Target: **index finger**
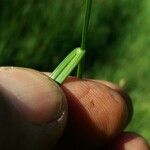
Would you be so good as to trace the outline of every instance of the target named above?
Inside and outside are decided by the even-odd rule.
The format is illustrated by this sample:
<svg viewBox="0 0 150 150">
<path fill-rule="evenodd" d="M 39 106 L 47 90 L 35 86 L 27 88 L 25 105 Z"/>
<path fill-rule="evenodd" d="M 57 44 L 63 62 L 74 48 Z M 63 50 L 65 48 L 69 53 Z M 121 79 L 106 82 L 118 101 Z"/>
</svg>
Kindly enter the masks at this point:
<svg viewBox="0 0 150 150">
<path fill-rule="evenodd" d="M 69 111 L 68 122 L 66 130 L 66 134 L 69 138 L 69 141 L 75 145 L 83 145 L 88 147 L 93 145 L 94 146 L 105 143 L 109 141 L 119 134 L 127 125 L 131 119 L 132 113 L 132 105 L 131 101 L 129 97 L 122 89 L 115 85 L 106 81 L 94 80 L 85 79 L 81 80 L 74 77 L 70 77 L 62 86 L 62 88 L 66 96 L 68 101 Z M 68 142 L 68 137 L 67 140 Z"/>
<path fill-rule="evenodd" d="M 131 118 L 130 113 L 132 105 L 129 109 L 128 101 L 130 101 L 129 97 L 119 88 L 114 89 L 115 85 L 109 85 L 104 83 L 104 82 L 89 80 L 79 80 L 75 78 L 66 82 L 62 87 L 63 90 L 66 96 L 68 101 L 69 111 L 68 125 L 68 129 L 72 135 L 75 134 L 76 136 L 81 138 L 82 143 L 86 142 L 85 143 L 87 144 L 89 140 L 90 144 L 90 145 L 94 145 L 94 146 L 101 143 L 104 143 L 110 140 L 120 133 L 126 126 L 128 122 L 129 118 Z"/>
</svg>

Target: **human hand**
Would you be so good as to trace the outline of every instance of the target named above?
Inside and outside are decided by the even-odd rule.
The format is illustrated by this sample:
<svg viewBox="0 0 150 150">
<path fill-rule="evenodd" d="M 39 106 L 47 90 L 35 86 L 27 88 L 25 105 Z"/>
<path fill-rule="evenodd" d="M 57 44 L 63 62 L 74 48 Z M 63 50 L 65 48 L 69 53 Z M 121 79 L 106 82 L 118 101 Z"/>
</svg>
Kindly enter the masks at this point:
<svg viewBox="0 0 150 150">
<path fill-rule="evenodd" d="M 132 115 L 132 105 L 130 99 L 122 89 L 106 81 L 92 80 L 81 80 L 71 77 L 60 87 L 48 77 L 49 73 L 42 73 L 31 69 L 19 68 L 8 68 L 4 67 L 0 69 L 0 133 L 1 131 L 0 140 L 0 148 L 5 150 L 10 149 L 33 150 L 41 150 L 56 149 L 100 149 L 100 147 L 105 150 L 109 149 L 114 150 L 149 150 L 149 145 L 142 137 L 134 133 L 130 133 L 122 132 L 129 122 Z M 67 118 L 67 110 L 68 112 L 68 121 Z M 67 107 L 66 99 L 67 99 L 68 105 Z M 65 131 L 63 131 L 65 127 Z"/>
</svg>

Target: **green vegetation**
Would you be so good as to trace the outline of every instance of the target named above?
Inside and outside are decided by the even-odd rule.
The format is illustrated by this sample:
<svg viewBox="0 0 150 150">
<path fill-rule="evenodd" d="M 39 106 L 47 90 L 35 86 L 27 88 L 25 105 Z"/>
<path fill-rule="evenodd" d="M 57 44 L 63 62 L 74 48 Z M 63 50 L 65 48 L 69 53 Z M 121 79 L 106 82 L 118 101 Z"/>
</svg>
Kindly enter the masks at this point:
<svg viewBox="0 0 150 150">
<path fill-rule="evenodd" d="M 91 17 L 90 29 L 88 37 L 86 63 L 87 71 L 85 75 L 88 77 L 100 79 L 106 79 L 122 85 L 131 96 L 135 107 L 135 111 L 133 119 L 127 130 L 135 131 L 141 134 L 150 141 L 150 131 L 149 127 L 150 123 L 150 87 L 149 85 L 150 77 L 150 21 L 149 17 L 150 11 L 150 0 L 139 1 L 141 0 L 113 0 L 105 1 L 93 0 L 92 16 Z M 74 48 L 80 46 L 82 25 L 83 13 L 82 7 L 84 2 L 80 0 L 54 0 L 56 1 L 48 0 L 22 0 L 24 1 L 16 0 L 1 0 L 0 9 L 0 65 L 12 65 L 29 67 L 41 70 L 52 71 L 65 56 Z"/>
</svg>

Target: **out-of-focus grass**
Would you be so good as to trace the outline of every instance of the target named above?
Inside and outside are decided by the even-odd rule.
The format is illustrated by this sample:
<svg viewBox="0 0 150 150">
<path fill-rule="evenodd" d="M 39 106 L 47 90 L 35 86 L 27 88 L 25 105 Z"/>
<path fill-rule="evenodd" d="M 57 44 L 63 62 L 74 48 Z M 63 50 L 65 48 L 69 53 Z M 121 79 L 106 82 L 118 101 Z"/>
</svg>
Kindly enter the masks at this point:
<svg viewBox="0 0 150 150">
<path fill-rule="evenodd" d="M 133 100 L 135 113 L 134 114 L 133 119 L 127 130 L 135 131 L 141 134 L 149 140 L 150 140 L 150 133 L 149 129 L 150 121 L 150 87 L 149 85 L 150 77 L 150 21 L 149 17 L 150 11 L 150 0 L 139 1 L 141 0 L 110 0 L 106 1 L 100 0 L 93 0 L 93 5 L 91 22 L 87 46 L 88 47 L 85 70 L 87 77 L 93 77 L 99 79 L 106 79 L 114 82 L 118 84 L 120 83 L 124 85 L 125 90 L 129 93 Z M 51 71 L 70 50 L 80 45 L 83 13 L 82 12 L 83 1 L 79 0 L 54 0 L 56 1 L 48 0 L 1 0 L 0 5 L 0 65 L 12 65 L 30 67 L 41 70 Z"/>
</svg>

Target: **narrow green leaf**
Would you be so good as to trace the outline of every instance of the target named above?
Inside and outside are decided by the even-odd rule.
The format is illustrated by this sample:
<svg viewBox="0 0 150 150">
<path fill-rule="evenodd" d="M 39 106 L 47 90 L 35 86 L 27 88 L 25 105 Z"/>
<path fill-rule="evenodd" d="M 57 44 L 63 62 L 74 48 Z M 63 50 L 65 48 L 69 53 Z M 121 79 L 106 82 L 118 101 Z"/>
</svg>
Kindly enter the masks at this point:
<svg viewBox="0 0 150 150">
<path fill-rule="evenodd" d="M 82 48 L 77 48 L 75 49 L 70 53 L 68 55 L 58 66 L 53 72 L 51 76 L 51 78 L 57 82 L 57 83 L 62 84 L 64 81 L 70 74 L 73 70 L 78 64 L 81 60 L 85 53 L 86 52 L 80 49 Z"/>
</svg>

